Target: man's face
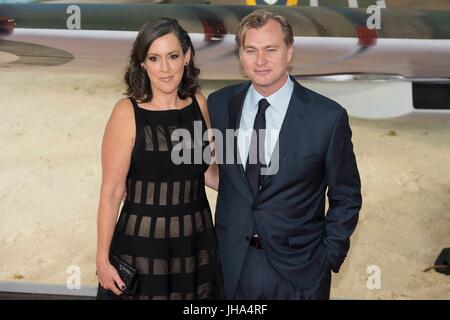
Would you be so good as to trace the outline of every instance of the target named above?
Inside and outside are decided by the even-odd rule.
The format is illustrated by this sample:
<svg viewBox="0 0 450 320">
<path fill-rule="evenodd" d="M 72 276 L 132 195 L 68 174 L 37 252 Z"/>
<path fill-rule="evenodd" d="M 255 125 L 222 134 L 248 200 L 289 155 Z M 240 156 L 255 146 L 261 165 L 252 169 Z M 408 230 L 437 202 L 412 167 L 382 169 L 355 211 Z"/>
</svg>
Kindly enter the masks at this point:
<svg viewBox="0 0 450 320">
<path fill-rule="evenodd" d="M 269 20 L 265 25 L 257 29 L 255 28 L 249 29 L 246 35 L 245 40 L 239 51 L 240 60 L 245 72 L 255 87 L 258 92 L 265 96 L 271 95 L 283 86 L 287 78 L 287 69 L 288 65 L 292 60 L 294 50 L 292 46 L 287 46 L 284 41 L 284 37 L 281 26 L 276 20 Z"/>
</svg>

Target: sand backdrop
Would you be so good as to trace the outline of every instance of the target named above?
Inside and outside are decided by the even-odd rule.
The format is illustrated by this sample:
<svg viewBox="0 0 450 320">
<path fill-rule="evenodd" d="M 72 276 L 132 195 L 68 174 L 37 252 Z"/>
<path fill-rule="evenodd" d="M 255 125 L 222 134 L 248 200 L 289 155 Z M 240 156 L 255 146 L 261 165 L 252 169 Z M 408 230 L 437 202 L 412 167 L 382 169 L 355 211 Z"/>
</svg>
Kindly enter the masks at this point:
<svg viewBox="0 0 450 320">
<path fill-rule="evenodd" d="M 104 127 L 113 106 L 124 90 L 119 76 L 93 75 L 47 75 L 36 73 L 6 71 L 0 74 L 0 280 L 51 284 L 65 284 L 68 276 L 66 269 L 72 264 L 82 268 L 82 286 L 95 286 L 96 215 L 101 175 L 100 146 Z M 333 274 L 332 298 L 391 299 L 450 299 L 450 277 L 431 271 L 425 274 L 422 270 L 433 263 L 441 249 L 450 246 L 450 118 L 368 121 L 352 118 L 353 139 L 362 181 L 364 202 L 358 226 L 353 236 L 349 255 L 339 274 Z M 366 283 L 368 266 L 377 266 L 381 272 L 381 288 L 369 290 Z M 209 92 L 218 84 L 204 83 L 204 94 Z M 209 190 L 208 194 L 213 208 L 215 203 L 215 193 Z"/>
</svg>

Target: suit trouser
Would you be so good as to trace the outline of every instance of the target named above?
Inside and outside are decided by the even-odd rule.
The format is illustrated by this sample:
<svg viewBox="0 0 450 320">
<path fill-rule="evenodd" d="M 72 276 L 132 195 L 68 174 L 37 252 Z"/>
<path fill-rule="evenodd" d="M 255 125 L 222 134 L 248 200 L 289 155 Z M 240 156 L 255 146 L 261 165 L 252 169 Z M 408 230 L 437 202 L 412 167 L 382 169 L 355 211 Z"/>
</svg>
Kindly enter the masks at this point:
<svg viewBox="0 0 450 320">
<path fill-rule="evenodd" d="M 276 272 L 267 259 L 263 249 L 257 249 L 254 247 L 250 246 L 247 251 L 246 257 L 243 266 L 236 294 L 234 299 L 251 300 L 277 300 L 281 299 L 286 300 L 325 300 L 329 299 L 331 282 L 331 270 L 324 269 L 317 281 L 311 288 L 303 289 L 299 289 Z"/>
</svg>

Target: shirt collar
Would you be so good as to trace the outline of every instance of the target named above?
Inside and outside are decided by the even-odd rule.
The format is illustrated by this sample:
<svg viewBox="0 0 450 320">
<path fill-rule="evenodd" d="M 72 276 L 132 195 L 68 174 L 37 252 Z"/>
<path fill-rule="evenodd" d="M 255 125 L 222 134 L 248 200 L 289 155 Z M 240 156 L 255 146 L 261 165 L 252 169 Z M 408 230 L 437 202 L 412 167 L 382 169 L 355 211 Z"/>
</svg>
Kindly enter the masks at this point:
<svg viewBox="0 0 450 320">
<path fill-rule="evenodd" d="M 281 88 L 271 95 L 267 97 L 262 96 L 254 87 L 252 83 L 249 89 L 250 105 L 251 109 L 257 109 L 259 101 L 264 98 L 268 101 L 271 107 L 278 113 L 282 114 L 287 108 L 294 88 L 294 84 L 289 75 L 288 75 L 287 79 L 285 83 Z"/>
</svg>

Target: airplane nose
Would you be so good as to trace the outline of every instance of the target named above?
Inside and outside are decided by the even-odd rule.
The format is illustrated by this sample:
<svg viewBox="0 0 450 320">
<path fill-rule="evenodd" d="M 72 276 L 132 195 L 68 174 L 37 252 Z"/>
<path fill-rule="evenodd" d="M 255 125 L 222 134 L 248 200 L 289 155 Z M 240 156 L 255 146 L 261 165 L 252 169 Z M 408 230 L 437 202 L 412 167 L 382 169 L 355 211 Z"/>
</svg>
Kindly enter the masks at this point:
<svg viewBox="0 0 450 320">
<path fill-rule="evenodd" d="M 4 17 L 0 16 L 0 36 L 3 36 L 12 34 L 15 26 L 15 20 L 13 19 L 8 17 Z"/>
</svg>

